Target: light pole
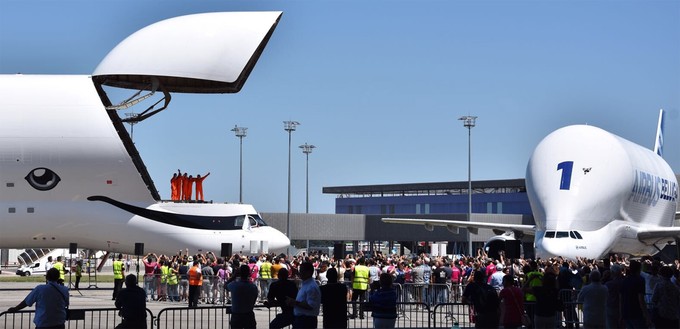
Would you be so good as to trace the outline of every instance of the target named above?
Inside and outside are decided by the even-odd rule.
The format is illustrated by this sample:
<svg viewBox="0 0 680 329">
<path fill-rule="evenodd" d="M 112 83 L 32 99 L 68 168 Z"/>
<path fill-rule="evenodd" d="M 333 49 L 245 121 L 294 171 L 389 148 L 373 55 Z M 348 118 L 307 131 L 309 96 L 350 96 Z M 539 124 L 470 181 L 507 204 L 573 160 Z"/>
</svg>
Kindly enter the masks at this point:
<svg viewBox="0 0 680 329">
<path fill-rule="evenodd" d="M 290 241 L 291 236 L 290 233 L 290 224 L 291 202 L 291 153 L 292 133 L 300 123 L 295 121 L 284 121 L 284 130 L 288 132 L 289 137 L 288 142 L 288 202 L 287 206 L 286 227 L 286 234 Z M 290 244 L 287 248 L 287 255 L 290 255 Z"/>
<path fill-rule="evenodd" d="M 242 144 L 243 138 L 246 137 L 247 131 L 248 128 L 244 127 L 238 127 L 236 124 L 235 127 L 230 130 L 235 132 L 235 136 L 239 138 L 240 150 L 240 160 L 239 173 L 240 171 L 239 178 L 239 203 L 243 203 L 242 194 L 242 174 L 243 170 L 242 161 L 242 151 L 243 149 Z"/>
<path fill-rule="evenodd" d="M 468 208 L 467 217 L 468 221 L 471 221 L 472 205 L 472 200 L 471 177 L 471 128 L 475 127 L 475 123 L 477 116 L 463 116 L 458 119 L 464 121 L 464 127 L 468 128 Z M 468 250 L 470 256 L 474 256 L 472 250 L 472 246 L 471 235 L 468 229 Z"/>
<path fill-rule="evenodd" d="M 306 213 L 309 213 L 309 159 L 309 155 L 315 147 L 316 146 L 305 143 L 304 145 L 300 145 L 299 148 L 301 148 L 303 153 L 306 155 Z"/>
<path fill-rule="evenodd" d="M 137 122 L 133 119 L 136 119 L 138 115 L 137 113 L 133 112 L 129 112 L 124 114 L 129 118 L 128 124 L 129 124 L 131 129 L 130 133 L 130 137 L 132 141 L 133 140 L 134 128 L 134 126 Z"/>
</svg>

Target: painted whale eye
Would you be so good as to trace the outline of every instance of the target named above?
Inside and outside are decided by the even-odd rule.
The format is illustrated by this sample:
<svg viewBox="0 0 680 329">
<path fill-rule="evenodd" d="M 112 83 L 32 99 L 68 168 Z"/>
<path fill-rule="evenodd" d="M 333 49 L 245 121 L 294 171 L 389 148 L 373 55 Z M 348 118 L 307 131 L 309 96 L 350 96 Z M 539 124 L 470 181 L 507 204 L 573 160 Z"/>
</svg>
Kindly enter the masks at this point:
<svg viewBox="0 0 680 329">
<path fill-rule="evenodd" d="M 25 178 L 28 183 L 34 188 L 41 191 L 45 191 L 53 189 L 60 182 L 61 178 L 53 171 L 47 168 L 41 167 L 32 170 Z"/>
</svg>

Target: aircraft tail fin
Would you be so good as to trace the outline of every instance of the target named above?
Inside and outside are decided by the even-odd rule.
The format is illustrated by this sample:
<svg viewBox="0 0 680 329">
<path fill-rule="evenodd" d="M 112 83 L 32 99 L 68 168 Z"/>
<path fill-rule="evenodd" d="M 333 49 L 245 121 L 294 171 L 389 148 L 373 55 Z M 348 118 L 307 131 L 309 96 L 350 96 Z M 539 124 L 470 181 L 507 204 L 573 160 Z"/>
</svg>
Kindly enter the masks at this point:
<svg viewBox="0 0 680 329">
<path fill-rule="evenodd" d="M 663 109 L 660 109 L 659 116 L 658 124 L 657 128 L 656 137 L 654 148 L 654 152 L 660 156 L 663 156 L 663 145 L 664 139 L 663 141 L 664 121 L 664 117 L 665 117 Z"/>
</svg>

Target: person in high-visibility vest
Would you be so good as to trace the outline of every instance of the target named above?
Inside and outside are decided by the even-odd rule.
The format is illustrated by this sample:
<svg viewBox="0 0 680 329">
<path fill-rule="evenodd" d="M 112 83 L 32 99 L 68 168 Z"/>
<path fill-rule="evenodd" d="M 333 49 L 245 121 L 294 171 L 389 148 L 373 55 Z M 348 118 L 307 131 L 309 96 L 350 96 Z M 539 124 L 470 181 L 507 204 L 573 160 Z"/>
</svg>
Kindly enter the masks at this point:
<svg viewBox="0 0 680 329">
<path fill-rule="evenodd" d="M 202 273 L 199 264 L 200 262 L 197 257 L 194 260 L 193 265 L 190 269 L 188 273 L 189 283 L 189 308 L 196 308 L 197 306 L 202 284 Z"/>
<path fill-rule="evenodd" d="M 168 277 L 170 273 L 169 261 L 166 260 L 162 262 L 160 269 L 161 273 L 160 280 L 161 284 L 161 288 L 159 296 L 159 301 L 165 301 L 167 300 L 168 292 Z"/>
<path fill-rule="evenodd" d="M 272 265 L 270 261 L 271 256 L 267 255 L 264 261 L 261 265 L 259 271 L 260 296 L 260 300 L 263 301 L 267 300 L 268 290 L 269 292 L 269 286 L 272 280 L 272 275 L 271 271 Z"/>
<path fill-rule="evenodd" d="M 125 275 L 124 270 L 124 263 L 122 260 L 122 254 L 119 254 L 117 260 L 113 261 L 113 266 L 114 284 L 112 300 L 116 300 L 118 293 L 122 287 L 124 280 Z"/>
<path fill-rule="evenodd" d="M 170 301 L 179 302 L 179 293 L 178 286 L 179 288 L 178 269 L 176 262 L 175 264 L 171 264 L 168 268 L 167 281 L 168 293 L 168 297 Z"/>
<path fill-rule="evenodd" d="M 62 284 L 65 280 L 65 272 L 66 274 L 65 266 L 62 260 L 62 257 L 58 255 L 56 263 L 51 267 L 57 268 L 59 271 L 59 281 L 60 279 Z"/>
<path fill-rule="evenodd" d="M 366 292 L 368 288 L 369 274 L 369 268 L 365 266 L 366 262 L 364 257 L 358 259 L 358 264 L 354 268 L 352 282 L 352 302 L 356 302 L 357 300 L 362 303 L 366 302 Z M 356 319 L 356 303 L 352 304 L 353 311 L 349 318 Z M 359 315 L 360 319 L 364 319 L 364 309 L 363 304 L 360 306 L 360 313 Z"/>
</svg>

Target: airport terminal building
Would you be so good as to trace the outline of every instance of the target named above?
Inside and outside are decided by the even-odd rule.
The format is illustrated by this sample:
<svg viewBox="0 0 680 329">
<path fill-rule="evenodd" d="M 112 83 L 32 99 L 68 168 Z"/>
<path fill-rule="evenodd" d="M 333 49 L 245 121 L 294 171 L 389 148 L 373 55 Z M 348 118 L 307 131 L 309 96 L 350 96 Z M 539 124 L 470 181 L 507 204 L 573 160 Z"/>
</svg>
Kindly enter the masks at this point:
<svg viewBox="0 0 680 329">
<path fill-rule="evenodd" d="M 323 193 L 336 195 L 335 214 L 331 215 L 317 214 L 290 214 L 291 240 L 324 240 L 336 243 L 353 243 L 356 249 L 358 242 L 365 242 L 371 249 L 377 241 L 390 250 L 396 245 L 409 250 L 428 250 L 431 243 L 446 244 L 446 254 L 467 254 L 471 239 L 473 250 L 481 248 L 488 239 L 503 232 L 481 229 L 475 234 L 470 234 L 465 228 L 453 233 L 444 227 L 436 227 L 431 231 L 420 225 L 396 224 L 385 223 L 380 220 L 384 217 L 424 218 L 442 219 L 467 220 L 468 200 L 468 181 L 452 182 L 397 184 L 323 187 Z M 472 181 L 472 221 L 480 221 L 516 224 L 534 224 L 533 218 L 526 191 L 524 179 Z M 287 213 L 262 213 L 263 218 L 271 225 L 285 231 Z M 525 254 L 533 255 L 533 239 L 525 236 L 523 243 Z"/>
</svg>

